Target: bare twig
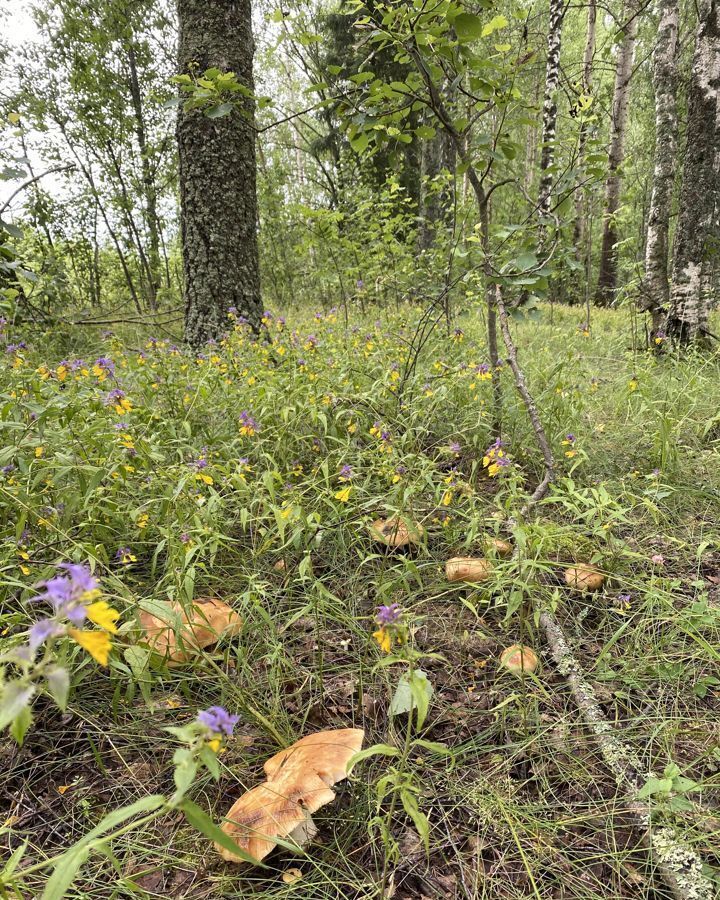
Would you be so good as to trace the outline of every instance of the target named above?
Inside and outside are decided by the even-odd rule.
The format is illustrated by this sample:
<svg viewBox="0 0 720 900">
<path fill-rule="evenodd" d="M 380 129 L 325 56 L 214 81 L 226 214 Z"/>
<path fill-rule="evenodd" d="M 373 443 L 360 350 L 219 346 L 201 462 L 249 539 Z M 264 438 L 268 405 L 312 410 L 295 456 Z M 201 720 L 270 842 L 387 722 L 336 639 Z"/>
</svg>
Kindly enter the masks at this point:
<svg viewBox="0 0 720 900">
<path fill-rule="evenodd" d="M 496 285 L 495 291 L 497 308 L 504 342 L 508 353 L 508 362 L 513 373 L 517 390 L 521 397 L 527 411 L 537 443 L 543 455 L 544 463 L 544 476 L 521 511 L 521 516 L 525 515 L 529 509 L 545 496 L 554 476 L 554 460 L 552 450 L 540 418 L 536 404 L 527 386 L 524 374 L 518 362 L 517 351 L 510 331 L 507 311 L 505 307 L 500 286 Z"/>
</svg>

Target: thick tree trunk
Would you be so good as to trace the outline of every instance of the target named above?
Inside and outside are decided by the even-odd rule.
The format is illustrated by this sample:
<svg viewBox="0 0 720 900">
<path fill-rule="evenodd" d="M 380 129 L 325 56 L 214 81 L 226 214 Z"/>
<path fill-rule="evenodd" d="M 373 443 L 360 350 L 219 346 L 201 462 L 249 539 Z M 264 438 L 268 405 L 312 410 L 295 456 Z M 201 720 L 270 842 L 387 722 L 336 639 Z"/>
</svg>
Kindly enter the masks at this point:
<svg viewBox="0 0 720 900">
<path fill-rule="evenodd" d="M 580 125 L 578 140 L 578 185 L 575 198 L 576 216 L 573 231 L 573 242 L 578 260 L 584 263 L 585 255 L 585 239 L 587 212 L 587 192 L 582 185 L 583 175 L 583 159 L 587 142 L 588 132 L 588 122 L 583 118 Z M 592 90 L 592 71 L 596 40 L 596 32 L 597 10 L 596 0 L 589 0 L 587 12 L 587 21 L 586 40 L 583 58 L 583 69 L 582 90 L 584 97 L 589 97 Z"/>
<path fill-rule="evenodd" d="M 714 213 L 715 175 L 715 139 L 720 69 L 720 22 L 718 0 L 704 0 L 699 7 L 699 21 L 691 74 L 688 102 L 687 141 L 674 252 L 670 305 L 667 322 L 668 333 L 679 343 L 685 344 L 702 339 L 707 331 L 709 300 L 703 288 L 703 272 L 706 266 L 712 237 L 712 221 Z"/>
<path fill-rule="evenodd" d="M 677 132 L 677 63 L 679 8 L 679 0 L 658 0 L 659 14 L 658 36 L 653 55 L 653 81 L 655 93 L 656 124 L 654 174 L 647 230 L 645 256 L 645 273 L 639 305 L 639 309 L 650 311 L 652 315 L 652 337 L 659 330 L 669 299 L 668 262 L 668 231 L 676 162 Z"/>
<path fill-rule="evenodd" d="M 563 0 L 550 0 L 550 18 L 547 39 L 547 53 L 541 147 L 540 176 L 538 194 L 538 213 L 541 225 L 546 225 L 551 208 L 551 199 L 554 174 L 552 169 L 554 161 L 557 118 L 556 92 L 559 80 L 562 27 L 565 7 Z"/>
<path fill-rule="evenodd" d="M 157 297 L 161 282 L 160 228 L 157 210 L 157 190 L 149 157 L 140 85 L 137 68 L 135 48 L 130 40 L 127 46 L 127 58 L 129 74 L 129 86 L 135 120 L 135 131 L 140 157 L 143 189 L 145 204 L 144 215 L 148 238 L 148 260 L 149 274 L 148 299 L 151 310 L 157 309 Z"/>
<path fill-rule="evenodd" d="M 626 11 L 630 18 L 624 30 L 624 36 L 618 51 L 615 80 L 613 105 L 612 128 L 608 162 L 609 168 L 606 184 L 602 242 L 596 300 L 600 305 L 609 306 L 615 298 L 618 271 L 616 217 L 620 203 L 620 189 L 621 183 L 620 168 L 623 162 L 630 88 L 638 20 L 633 7 L 627 6 Z"/>
<path fill-rule="evenodd" d="M 221 336 L 228 328 L 228 309 L 233 307 L 255 327 L 259 327 L 262 312 L 258 263 L 255 134 L 252 120 L 253 106 L 248 102 L 244 109 L 235 108 L 229 115 L 210 119 L 201 110 L 179 111 L 177 125 L 182 238 L 186 309 L 184 338 L 194 348 Z M 178 0 L 179 28 L 179 72 L 202 72 L 211 67 L 235 73 L 241 83 L 253 91 L 252 66 L 254 47 L 251 25 L 251 0 Z"/>
</svg>

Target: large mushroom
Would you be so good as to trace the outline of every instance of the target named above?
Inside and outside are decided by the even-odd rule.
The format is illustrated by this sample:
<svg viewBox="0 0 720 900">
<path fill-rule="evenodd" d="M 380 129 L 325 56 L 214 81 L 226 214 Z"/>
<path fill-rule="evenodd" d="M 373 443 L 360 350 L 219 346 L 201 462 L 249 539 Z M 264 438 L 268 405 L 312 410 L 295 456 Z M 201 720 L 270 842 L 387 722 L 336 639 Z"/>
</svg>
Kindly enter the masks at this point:
<svg viewBox="0 0 720 900">
<path fill-rule="evenodd" d="M 164 605 L 166 612 L 154 614 L 144 610 L 140 612 L 140 622 L 145 635 L 145 640 L 152 650 L 164 657 L 169 666 L 177 666 L 185 663 L 200 650 L 217 643 L 220 638 L 226 635 L 234 636 L 240 632 L 242 625 L 242 619 L 229 605 L 216 598 L 203 598 L 195 601 L 188 612 L 176 601 Z"/>
<path fill-rule="evenodd" d="M 387 519 L 381 518 L 374 521 L 369 527 L 369 531 L 373 539 L 391 548 L 401 548 L 406 546 L 419 544 L 424 533 L 423 525 L 400 517 L 392 517 Z"/>
<path fill-rule="evenodd" d="M 332 786 L 346 777 L 349 760 L 361 749 L 364 736 L 363 729 L 331 729 L 308 735 L 266 761 L 264 768 L 267 780 L 241 796 L 229 810 L 221 827 L 238 845 L 259 861 L 272 851 L 280 839 L 289 838 L 300 845 L 315 832 L 310 815 L 336 798 Z M 244 860 L 216 843 L 215 848 L 225 860 L 240 863 Z"/>
<path fill-rule="evenodd" d="M 479 582 L 487 580 L 492 576 L 492 566 L 489 560 L 483 558 L 465 557 L 453 557 L 446 562 L 446 576 L 449 582 L 455 582 L 459 581 L 468 582 Z"/>
<path fill-rule="evenodd" d="M 566 569 L 565 574 L 565 581 L 568 586 L 582 593 L 597 591 L 602 587 L 605 581 L 605 575 L 593 566 L 585 564 L 580 564 Z"/>
</svg>

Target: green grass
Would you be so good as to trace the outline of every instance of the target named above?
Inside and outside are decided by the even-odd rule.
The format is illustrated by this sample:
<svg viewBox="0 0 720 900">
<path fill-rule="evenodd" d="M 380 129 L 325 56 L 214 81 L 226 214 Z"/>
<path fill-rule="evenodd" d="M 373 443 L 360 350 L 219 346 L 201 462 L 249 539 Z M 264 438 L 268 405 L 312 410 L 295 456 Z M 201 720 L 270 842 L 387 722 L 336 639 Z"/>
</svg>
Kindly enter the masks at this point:
<svg viewBox="0 0 720 900">
<path fill-rule="evenodd" d="M 21 642 L 38 609 L 24 603 L 59 560 L 90 561 L 123 619 L 109 669 L 102 669 L 69 640 L 60 647 L 74 680 L 67 714 L 40 697 L 24 745 L 2 744 L 3 850 L 29 840 L 23 866 L 62 852 L 112 809 L 154 792 L 171 792 L 174 740 L 162 728 L 187 723 L 200 709 L 219 702 L 243 717 L 221 757 L 221 780 L 200 775 L 190 795 L 219 821 L 239 793 L 261 781 L 261 764 L 278 746 L 263 720 L 287 743 L 320 727 L 363 727 L 370 743 L 403 744 L 405 721 L 387 714 L 397 675 L 371 638 L 375 606 L 396 601 L 405 608 L 416 649 L 443 655 L 422 661 L 436 689 L 422 737 L 447 744 L 451 754 L 411 753 L 408 767 L 431 826 L 428 856 L 404 813 L 394 811 L 386 840 L 367 826 L 377 812 L 376 786 L 390 765 L 381 757 L 361 764 L 317 817 L 320 839 L 299 859 L 282 850 L 268 858 L 268 869 L 229 866 L 175 813 L 112 842 L 113 859 L 95 853 L 81 871 L 69 897 L 377 897 L 387 855 L 396 897 L 550 898 L 664 897 L 624 804 L 534 626 L 533 607 L 552 601 L 610 719 L 650 769 L 660 773 L 671 760 L 698 785 L 690 794 L 701 813 L 658 807 L 657 818 L 680 825 L 711 867 L 717 867 L 720 689 L 720 418 L 716 404 L 720 356 L 656 356 L 633 346 L 623 312 L 596 312 L 590 337 L 578 330 L 580 311 L 558 307 L 514 324 L 522 362 L 559 461 L 557 482 L 532 519 L 511 531 L 521 560 L 496 561 L 493 580 L 481 588 L 446 583 L 443 563 L 451 555 L 481 553 L 484 536 L 501 533 L 541 474 L 541 461 L 507 370 L 503 369 L 504 439 L 514 466 L 498 478 L 487 478 L 481 459 L 491 439 L 490 383 L 473 370 L 486 360 L 482 316 L 473 308 L 457 316 L 463 339 L 436 330 L 411 372 L 405 361 L 417 314 L 413 309 L 350 316 L 348 332 L 341 316 L 290 313 L 283 331 L 270 323 L 271 342 L 252 345 L 240 331 L 199 362 L 172 350 L 172 341 L 145 347 L 147 335 L 45 335 L 18 356 L 6 355 L 0 379 L 1 464 L 15 467 L 0 477 L 4 537 L 0 542 L 3 640 L 9 648 Z M 211 595 L 226 598 L 244 617 L 243 635 L 173 672 L 152 659 L 132 673 L 126 652 L 140 641 L 136 611 L 148 601 Z M 427 539 L 411 554 L 385 554 L 368 536 L 367 523 L 397 510 L 424 523 Z M 591 560 L 609 576 L 602 593 L 573 596 L 563 585 L 562 563 Z M 517 679 L 497 667 L 501 648 L 519 641 L 533 644 L 543 661 L 536 678 Z M 99 382 L 89 366 L 58 375 L 59 362 L 112 357 L 116 374 Z M 133 406 L 119 415 L 104 397 L 119 385 Z M 341 466 L 353 467 L 350 499 L 339 501 Z M 239 420 L 245 410 L 260 424 L 256 434 L 241 435 Z M 38 895 L 47 874 L 41 870 L 17 896 Z M 292 865 L 303 870 L 302 881 L 285 885 L 280 874 Z M 567 458 L 562 440 L 572 432 L 576 456 Z M 122 547 L 137 558 L 128 565 L 115 559 Z"/>
</svg>

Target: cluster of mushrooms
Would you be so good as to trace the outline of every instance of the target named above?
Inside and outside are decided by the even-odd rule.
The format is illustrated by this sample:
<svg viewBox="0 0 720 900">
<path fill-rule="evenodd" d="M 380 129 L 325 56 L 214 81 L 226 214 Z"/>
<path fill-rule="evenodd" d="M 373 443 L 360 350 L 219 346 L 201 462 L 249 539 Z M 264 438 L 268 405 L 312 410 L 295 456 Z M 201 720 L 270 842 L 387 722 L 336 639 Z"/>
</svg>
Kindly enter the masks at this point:
<svg viewBox="0 0 720 900">
<path fill-rule="evenodd" d="M 400 549 L 418 545 L 425 533 L 422 525 L 400 517 L 379 518 L 368 528 L 372 538 L 390 549 Z M 457 556 L 447 560 L 445 568 L 446 577 L 449 582 L 479 583 L 493 578 L 493 558 L 481 557 L 463 557 Z M 605 575 L 592 565 L 578 564 L 566 569 L 564 575 L 566 585 L 574 590 L 584 593 L 600 590 L 605 580 Z M 500 666 L 515 674 L 530 674 L 536 670 L 539 663 L 537 655 L 531 648 L 516 644 L 505 649 L 500 657 Z M 498 538 L 487 538 L 485 544 L 491 556 L 506 558 L 512 556 L 513 548 L 509 542 Z"/>
<path fill-rule="evenodd" d="M 364 738 L 363 729 L 329 729 L 308 735 L 268 759 L 264 765 L 266 780 L 241 796 L 225 816 L 222 829 L 236 844 L 256 861 L 262 860 L 281 842 L 289 841 L 300 848 L 313 838 L 317 830 L 310 816 L 335 798 L 334 785 L 347 776 L 350 759 L 360 751 Z M 155 604 L 152 612 L 142 610 L 140 617 L 145 643 L 172 667 L 182 666 L 204 649 L 217 643 L 221 638 L 239 635 L 243 623 L 241 617 L 227 604 L 215 597 L 196 600 L 187 611 L 177 602 Z M 448 582 L 478 583 L 491 579 L 493 572 L 493 558 L 506 558 L 512 555 L 512 544 L 499 538 L 488 538 L 485 543 L 490 557 L 453 557 L 446 562 L 445 572 Z M 369 527 L 371 538 L 392 550 L 418 545 L 424 536 L 423 526 L 398 516 L 374 521 Z M 503 651 L 500 657 L 500 666 L 514 674 L 532 674 L 538 668 L 538 657 L 531 648 L 516 644 Z M 603 586 L 605 576 L 593 566 L 580 564 L 565 569 L 565 582 L 570 588 L 582 592 L 597 591 Z M 217 843 L 216 849 L 224 859 L 237 863 L 247 861 Z M 282 559 L 274 567 L 279 573 L 287 570 Z"/>
</svg>

